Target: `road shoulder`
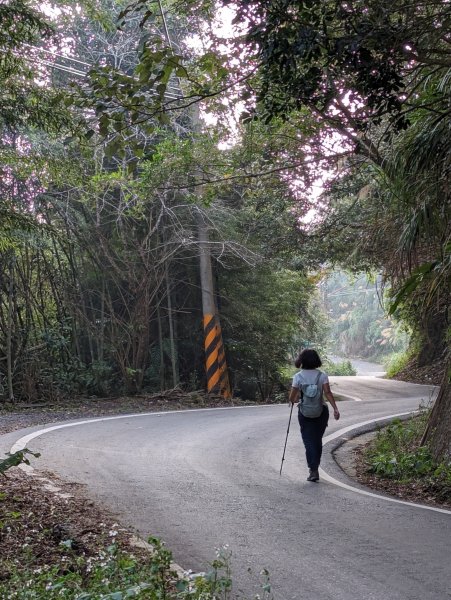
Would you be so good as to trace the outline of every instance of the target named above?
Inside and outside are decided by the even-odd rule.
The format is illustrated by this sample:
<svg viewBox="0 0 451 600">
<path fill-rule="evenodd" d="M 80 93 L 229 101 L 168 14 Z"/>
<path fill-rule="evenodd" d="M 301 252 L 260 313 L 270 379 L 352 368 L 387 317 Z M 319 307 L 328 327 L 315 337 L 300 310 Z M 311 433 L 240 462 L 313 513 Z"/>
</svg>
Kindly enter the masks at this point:
<svg viewBox="0 0 451 600">
<path fill-rule="evenodd" d="M 368 472 L 363 457 L 363 453 L 368 444 L 372 442 L 381 426 L 380 422 L 367 425 L 346 433 L 345 436 L 337 438 L 329 448 L 329 458 L 326 469 L 335 478 L 360 490 L 366 489 L 390 499 L 395 499 L 417 505 L 422 505 L 432 508 L 443 509 L 451 512 L 451 503 L 444 501 L 438 501 L 428 490 L 426 486 L 404 483 L 377 476 Z M 383 424 L 388 425 L 387 420 L 383 420 Z M 409 418 L 407 415 L 400 418 Z"/>
</svg>

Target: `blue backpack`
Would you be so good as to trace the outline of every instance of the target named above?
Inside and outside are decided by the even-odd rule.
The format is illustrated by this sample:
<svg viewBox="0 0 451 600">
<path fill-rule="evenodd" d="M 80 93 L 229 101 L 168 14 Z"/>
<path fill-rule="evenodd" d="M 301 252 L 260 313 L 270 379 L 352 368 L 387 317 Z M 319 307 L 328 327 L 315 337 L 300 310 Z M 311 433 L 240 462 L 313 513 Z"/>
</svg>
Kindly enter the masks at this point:
<svg viewBox="0 0 451 600">
<path fill-rule="evenodd" d="M 322 398 L 323 394 L 322 386 L 318 385 L 318 383 L 322 373 L 319 372 L 314 384 L 301 383 L 300 390 L 301 399 L 300 400 L 299 409 L 303 416 L 310 418 L 317 418 L 322 414 L 323 406 Z M 302 381 L 302 374 L 299 375 Z"/>
</svg>

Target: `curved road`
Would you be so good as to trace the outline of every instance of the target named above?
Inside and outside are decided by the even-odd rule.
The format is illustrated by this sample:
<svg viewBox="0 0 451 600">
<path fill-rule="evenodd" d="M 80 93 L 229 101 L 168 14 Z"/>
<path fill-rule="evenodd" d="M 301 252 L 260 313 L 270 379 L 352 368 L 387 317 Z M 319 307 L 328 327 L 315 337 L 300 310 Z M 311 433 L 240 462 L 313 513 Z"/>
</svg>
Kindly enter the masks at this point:
<svg viewBox="0 0 451 600">
<path fill-rule="evenodd" d="M 135 526 L 144 537 L 151 534 L 161 537 L 173 551 L 176 562 L 195 571 L 202 570 L 214 557 L 214 548 L 228 544 L 233 554 L 234 593 L 250 598 L 259 591 L 259 569 L 269 569 L 275 600 L 444 600 L 451 598 L 450 568 L 451 515 L 363 495 L 324 480 L 317 484 L 308 483 L 297 422 L 293 419 L 282 478 L 279 471 L 289 412 L 288 405 L 274 406 L 180 412 L 112 418 L 53 430 L 36 437 L 28 446 L 43 453 L 37 466 L 55 471 L 66 478 L 87 484 L 89 494 L 115 510 L 123 523 Z M 367 420 L 417 409 L 421 400 L 426 401 L 432 396 L 431 388 L 370 377 L 331 378 L 336 392 L 347 393 L 360 401 L 345 400 L 340 406 L 342 418 L 339 422 L 331 421 L 327 433 Z M 324 469 L 338 471 L 325 451 Z M 341 474 L 341 480 L 353 483 Z"/>
</svg>

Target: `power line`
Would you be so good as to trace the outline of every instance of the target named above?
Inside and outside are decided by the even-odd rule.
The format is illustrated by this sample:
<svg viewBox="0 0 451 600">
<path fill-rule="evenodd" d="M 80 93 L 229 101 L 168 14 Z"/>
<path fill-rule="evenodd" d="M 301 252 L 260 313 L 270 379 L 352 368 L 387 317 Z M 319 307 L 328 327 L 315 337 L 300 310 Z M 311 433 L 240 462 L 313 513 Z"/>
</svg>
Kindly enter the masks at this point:
<svg viewBox="0 0 451 600">
<path fill-rule="evenodd" d="M 69 66 L 62 65 L 51 62 L 43 58 L 27 56 L 19 56 L 24 60 L 49 67 L 50 68 L 69 73 L 78 77 L 87 77 L 87 73 L 73 68 Z M 180 86 L 167 84 L 167 89 L 172 91 L 165 93 L 166 97 L 172 100 L 182 99 L 183 95 L 180 90 Z M 76 60 L 63 55 L 57 55 L 53 53 L 54 56 L 59 56 L 62 58 L 70 60 Z M 82 63 L 81 61 L 76 61 L 95 69 L 96 65 L 86 63 Z"/>
<path fill-rule="evenodd" d="M 80 77 L 86 77 L 87 74 L 85 72 L 79 71 L 70 67 L 53 63 L 47 60 L 34 57 L 21 57 L 26 60 L 35 64 L 49 67 L 49 68 L 58 70 Z"/>
<path fill-rule="evenodd" d="M 62 58 L 90 67 L 94 66 L 89 63 L 80 60 L 71 56 L 58 53 L 44 48 L 40 46 L 30 45 L 32 44 L 23 43 L 22 46 L 35 50 L 49 54 L 58 58 Z"/>
<path fill-rule="evenodd" d="M 22 59 L 37 65 L 46 66 L 52 69 L 58 70 L 79 77 L 87 78 L 87 73 L 74 69 L 71 67 L 58 64 L 49 61 L 45 59 L 30 56 L 26 57 L 18 55 Z M 165 97 L 171 100 L 175 100 L 182 99 L 183 95 L 172 92 L 165 93 Z M 168 89 L 172 89 L 177 90 L 177 86 L 168 86 L 167 85 Z M 156 95 L 156 92 L 151 91 L 148 93 Z"/>
</svg>

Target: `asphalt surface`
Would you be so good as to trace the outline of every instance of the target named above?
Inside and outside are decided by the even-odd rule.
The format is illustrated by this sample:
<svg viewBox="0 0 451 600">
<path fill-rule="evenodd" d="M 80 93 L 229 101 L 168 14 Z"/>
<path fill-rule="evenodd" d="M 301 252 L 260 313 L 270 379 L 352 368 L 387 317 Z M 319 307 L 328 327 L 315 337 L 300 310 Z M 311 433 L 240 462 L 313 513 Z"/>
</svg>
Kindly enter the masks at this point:
<svg viewBox="0 0 451 600">
<path fill-rule="evenodd" d="M 42 453 L 37 466 L 55 471 L 69 480 L 86 484 L 90 495 L 115 510 L 122 522 L 136 527 L 143 536 L 156 535 L 164 539 L 173 552 L 175 561 L 187 569 L 204 570 L 208 562 L 215 558 L 215 549 L 227 544 L 232 554 L 234 592 L 240 597 L 253 598 L 259 591 L 259 570 L 269 569 L 274 599 L 281 600 L 443 600 L 451 598 L 450 571 L 451 515 L 426 510 L 359 494 L 323 480 L 317 484 L 306 482 L 307 471 L 297 423 L 293 417 L 282 478 L 279 471 L 289 412 L 289 406 L 274 406 L 207 410 L 116 418 L 54 430 L 32 440 L 27 446 Z M 366 377 L 333 378 L 333 388 L 361 400 L 340 402 L 340 422 L 330 421 L 326 435 L 344 427 L 370 419 L 417 409 L 420 402 L 430 399 L 432 391 L 430 387 Z M 332 464 L 326 445 L 323 466 L 326 471 Z M 29 430 L 13 434 L 16 440 Z M 352 483 L 341 473 L 342 480 Z"/>
</svg>

